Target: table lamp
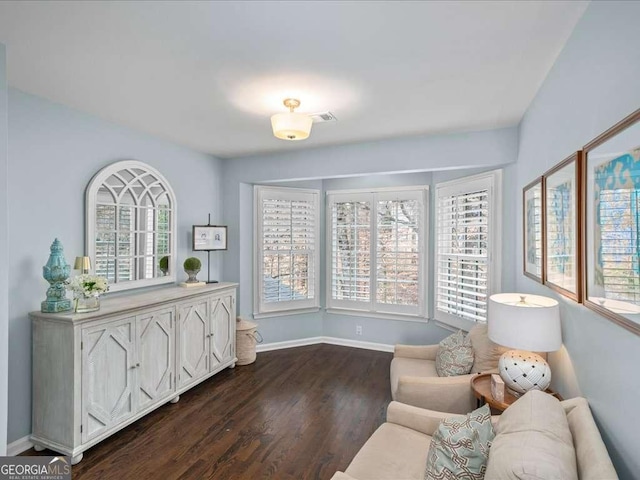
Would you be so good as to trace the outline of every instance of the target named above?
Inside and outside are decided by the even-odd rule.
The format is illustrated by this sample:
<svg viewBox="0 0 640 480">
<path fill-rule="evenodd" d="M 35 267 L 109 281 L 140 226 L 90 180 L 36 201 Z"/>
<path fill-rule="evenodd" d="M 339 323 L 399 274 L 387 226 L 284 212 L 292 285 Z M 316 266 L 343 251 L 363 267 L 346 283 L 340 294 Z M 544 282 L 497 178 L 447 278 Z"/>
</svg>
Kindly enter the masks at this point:
<svg viewBox="0 0 640 480">
<path fill-rule="evenodd" d="M 499 372 L 509 391 L 517 397 L 533 389 L 545 391 L 551 382 L 551 371 L 547 362 L 540 355 L 531 352 L 549 352 L 558 350 L 562 344 L 558 302 L 550 298 L 536 295 L 512 293 L 493 294 L 489 300 L 488 323 L 488 335 L 491 340 L 503 346 L 516 349 L 505 352 L 499 359 Z"/>
<path fill-rule="evenodd" d="M 74 270 L 81 270 L 83 274 L 88 274 L 91 268 L 91 264 L 90 257 L 86 256 L 82 256 L 80 257 L 76 257 L 75 259 L 74 266 Z"/>
</svg>

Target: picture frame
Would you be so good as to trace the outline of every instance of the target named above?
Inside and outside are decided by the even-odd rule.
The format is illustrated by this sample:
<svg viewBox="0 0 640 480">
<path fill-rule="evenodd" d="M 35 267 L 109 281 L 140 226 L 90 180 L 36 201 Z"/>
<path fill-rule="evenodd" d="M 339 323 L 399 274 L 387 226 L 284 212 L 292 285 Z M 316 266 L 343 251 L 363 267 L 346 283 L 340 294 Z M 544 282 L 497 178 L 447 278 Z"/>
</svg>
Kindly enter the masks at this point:
<svg viewBox="0 0 640 480">
<path fill-rule="evenodd" d="M 584 277 L 584 304 L 588 308 L 640 336 L 640 108 L 633 113 L 594 139 L 583 148 L 585 153 L 583 178 L 584 190 L 584 202 L 583 221 L 585 232 L 583 249 L 585 270 Z"/>
<path fill-rule="evenodd" d="M 524 187 L 522 196 L 523 200 L 523 274 L 530 278 L 541 283 L 543 282 L 543 271 L 544 267 L 543 256 L 543 246 L 544 224 L 543 217 L 544 213 L 543 178 L 544 177 L 540 176 Z"/>
<path fill-rule="evenodd" d="M 193 225 L 192 233 L 193 249 L 195 251 L 212 251 L 227 250 L 227 226 L 207 225 Z"/>
<path fill-rule="evenodd" d="M 543 175 L 544 218 L 543 273 L 543 283 L 555 291 L 577 302 L 582 302 L 582 216 L 581 212 L 582 204 L 581 188 L 583 159 L 583 151 L 579 150 L 556 165 Z"/>
</svg>

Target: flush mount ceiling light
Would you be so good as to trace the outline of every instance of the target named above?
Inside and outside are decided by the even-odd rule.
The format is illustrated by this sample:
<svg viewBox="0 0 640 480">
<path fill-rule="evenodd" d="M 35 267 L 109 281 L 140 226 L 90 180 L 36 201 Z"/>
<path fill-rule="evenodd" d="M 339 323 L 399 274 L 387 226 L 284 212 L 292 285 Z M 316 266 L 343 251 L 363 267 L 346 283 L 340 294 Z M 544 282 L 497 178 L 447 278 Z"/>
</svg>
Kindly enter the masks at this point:
<svg viewBox="0 0 640 480">
<path fill-rule="evenodd" d="M 311 117 L 307 115 L 299 113 L 295 113 L 294 109 L 300 107 L 300 102 L 298 99 L 288 98 L 283 101 L 284 106 L 290 109 L 288 113 L 274 114 L 271 118 L 271 122 L 274 136 L 280 139 L 293 141 L 298 140 L 303 140 L 309 137 L 313 121 Z"/>
</svg>

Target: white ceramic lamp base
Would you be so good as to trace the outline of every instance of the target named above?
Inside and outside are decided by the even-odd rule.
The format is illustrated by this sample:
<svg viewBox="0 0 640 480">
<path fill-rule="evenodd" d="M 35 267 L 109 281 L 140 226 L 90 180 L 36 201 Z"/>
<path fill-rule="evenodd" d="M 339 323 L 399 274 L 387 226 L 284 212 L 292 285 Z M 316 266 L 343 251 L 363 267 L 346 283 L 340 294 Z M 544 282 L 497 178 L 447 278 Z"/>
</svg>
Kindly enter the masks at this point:
<svg viewBox="0 0 640 480">
<path fill-rule="evenodd" d="M 499 372 L 507 387 L 514 396 L 518 397 L 530 390 L 535 389 L 545 391 L 549 386 L 551 379 L 551 372 L 548 364 L 541 356 L 531 352 L 518 350 L 511 350 L 504 353 L 499 360 Z"/>
</svg>

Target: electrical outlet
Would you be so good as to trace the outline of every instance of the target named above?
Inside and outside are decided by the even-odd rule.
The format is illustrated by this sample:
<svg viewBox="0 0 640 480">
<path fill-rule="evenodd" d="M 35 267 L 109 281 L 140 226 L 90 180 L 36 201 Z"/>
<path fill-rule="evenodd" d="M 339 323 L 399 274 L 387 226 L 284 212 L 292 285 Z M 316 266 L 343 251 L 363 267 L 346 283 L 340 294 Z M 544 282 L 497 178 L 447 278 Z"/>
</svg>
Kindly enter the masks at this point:
<svg viewBox="0 0 640 480">
<path fill-rule="evenodd" d="M 356 335 L 362 335 L 363 332 L 362 327 L 361 325 L 357 325 L 356 328 Z"/>
</svg>

